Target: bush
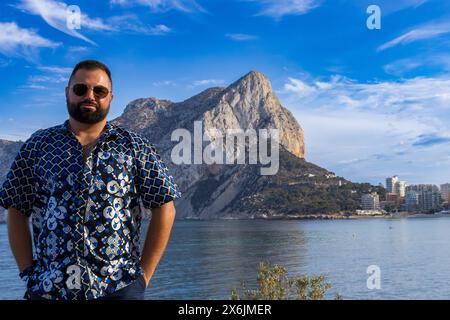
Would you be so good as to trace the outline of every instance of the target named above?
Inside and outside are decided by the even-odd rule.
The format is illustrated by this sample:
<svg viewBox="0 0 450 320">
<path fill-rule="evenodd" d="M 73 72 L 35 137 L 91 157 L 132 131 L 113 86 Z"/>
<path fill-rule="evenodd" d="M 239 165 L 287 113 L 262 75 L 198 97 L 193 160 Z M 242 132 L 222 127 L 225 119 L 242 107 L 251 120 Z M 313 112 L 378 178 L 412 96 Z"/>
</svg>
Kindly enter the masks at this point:
<svg viewBox="0 0 450 320">
<path fill-rule="evenodd" d="M 256 290 L 248 289 L 245 281 L 241 281 L 240 289 L 233 289 L 231 293 L 231 299 L 235 300 L 318 300 L 325 299 L 326 292 L 332 287 L 330 283 L 326 282 L 326 275 L 321 275 L 313 277 L 307 275 L 298 277 L 288 277 L 286 268 L 277 264 L 272 267 L 269 262 L 260 262 L 258 270 L 258 274 L 257 281 L 259 286 Z M 335 299 L 341 299 L 341 295 L 336 295 Z"/>
</svg>

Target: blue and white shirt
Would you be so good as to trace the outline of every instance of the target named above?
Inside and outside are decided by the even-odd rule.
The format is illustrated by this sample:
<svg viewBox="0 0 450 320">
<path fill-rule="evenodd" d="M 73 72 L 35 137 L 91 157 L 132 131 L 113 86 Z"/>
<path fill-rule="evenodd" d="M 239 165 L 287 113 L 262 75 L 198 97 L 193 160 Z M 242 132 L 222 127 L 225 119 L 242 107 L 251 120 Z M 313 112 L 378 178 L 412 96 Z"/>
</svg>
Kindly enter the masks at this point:
<svg viewBox="0 0 450 320">
<path fill-rule="evenodd" d="M 139 202 L 147 209 L 158 207 L 181 196 L 181 192 L 153 145 L 144 137 L 108 122 L 91 153 L 84 163 L 82 146 L 69 128 L 69 119 L 62 124 L 35 132 L 22 146 L 11 167 L 4 182 L 0 188 L 0 207 L 13 207 L 32 218 L 34 253 L 34 264 L 23 273 L 29 291 L 49 299 L 95 299 L 112 293 L 132 283 L 142 274 L 140 263 L 140 234 L 142 214 Z"/>
</svg>

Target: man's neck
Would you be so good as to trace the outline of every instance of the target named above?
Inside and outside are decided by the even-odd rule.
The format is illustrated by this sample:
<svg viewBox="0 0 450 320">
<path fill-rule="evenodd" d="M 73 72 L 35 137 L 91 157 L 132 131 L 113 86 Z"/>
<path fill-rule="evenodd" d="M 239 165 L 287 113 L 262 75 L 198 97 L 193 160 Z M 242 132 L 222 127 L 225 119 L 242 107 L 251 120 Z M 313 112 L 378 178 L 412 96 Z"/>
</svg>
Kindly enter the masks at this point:
<svg viewBox="0 0 450 320">
<path fill-rule="evenodd" d="M 100 136 L 102 132 L 105 127 L 107 121 L 106 118 L 100 122 L 93 124 L 88 124 L 80 122 L 76 120 L 69 116 L 69 123 L 70 129 L 75 135 L 82 145 L 84 145 L 96 140 Z"/>
</svg>

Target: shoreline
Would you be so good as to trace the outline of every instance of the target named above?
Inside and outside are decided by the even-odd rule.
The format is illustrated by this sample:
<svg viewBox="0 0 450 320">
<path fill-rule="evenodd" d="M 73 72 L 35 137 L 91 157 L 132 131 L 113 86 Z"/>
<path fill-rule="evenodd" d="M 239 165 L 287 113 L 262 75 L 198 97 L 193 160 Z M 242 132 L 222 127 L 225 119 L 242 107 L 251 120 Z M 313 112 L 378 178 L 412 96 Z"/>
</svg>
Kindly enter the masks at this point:
<svg viewBox="0 0 450 320">
<path fill-rule="evenodd" d="M 341 214 L 321 214 L 299 215 L 275 215 L 271 216 L 263 215 L 256 215 L 248 217 L 233 217 L 233 216 L 213 218 L 207 219 L 195 217 L 189 217 L 179 218 L 180 220 L 189 221 L 200 221 L 219 220 L 223 221 L 230 220 L 264 220 L 268 221 L 293 220 L 354 220 L 377 219 L 387 219 L 410 218 L 429 218 L 450 217 L 450 214 L 434 214 L 418 213 L 401 212 L 397 213 L 374 215 Z"/>
<path fill-rule="evenodd" d="M 264 214 L 262 215 L 255 215 L 247 217 L 237 217 L 229 216 L 205 219 L 196 217 L 190 217 L 178 218 L 178 220 L 191 221 L 204 221 L 219 220 L 223 221 L 230 220 L 264 220 L 268 221 L 293 220 L 355 220 L 378 219 L 414 218 L 429 218 L 450 217 L 450 214 L 438 214 L 416 213 L 403 212 L 375 215 L 360 215 L 346 212 L 348 213 L 336 214 L 320 214 L 298 215 L 275 215 L 269 216 Z M 6 224 L 6 220 L 0 219 L 0 224 Z M 149 220 L 147 216 L 143 220 Z"/>
</svg>

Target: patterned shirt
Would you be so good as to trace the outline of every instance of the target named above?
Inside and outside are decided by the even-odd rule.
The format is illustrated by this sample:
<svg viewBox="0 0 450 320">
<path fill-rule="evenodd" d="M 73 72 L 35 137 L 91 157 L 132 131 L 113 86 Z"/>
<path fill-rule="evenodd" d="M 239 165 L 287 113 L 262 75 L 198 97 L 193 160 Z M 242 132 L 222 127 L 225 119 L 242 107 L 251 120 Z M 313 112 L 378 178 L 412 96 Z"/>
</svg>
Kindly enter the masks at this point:
<svg viewBox="0 0 450 320">
<path fill-rule="evenodd" d="M 13 207 L 32 218 L 34 264 L 21 274 L 27 284 L 28 291 L 49 299 L 95 299 L 112 293 L 132 283 L 143 273 L 140 264 L 140 234 L 142 214 L 140 203 L 147 209 L 156 208 L 181 196 L 181 192 L 153 145 L 144 137 L 108 122 L 89 156 L 83 161 L 83 147 L 69 128 L 69 119 L 62 124 L 35 132 L 22 146 L 11 167 L 4 182 L 0 188 L 0 207 Z"/>
</svg>

